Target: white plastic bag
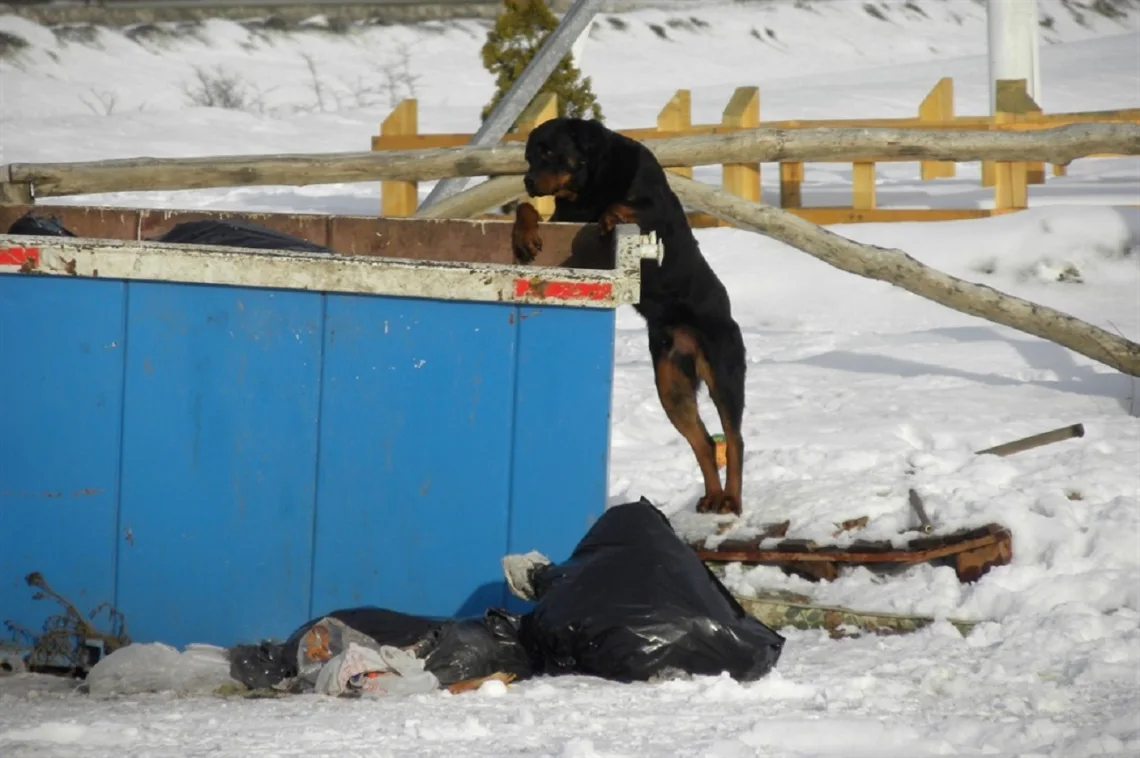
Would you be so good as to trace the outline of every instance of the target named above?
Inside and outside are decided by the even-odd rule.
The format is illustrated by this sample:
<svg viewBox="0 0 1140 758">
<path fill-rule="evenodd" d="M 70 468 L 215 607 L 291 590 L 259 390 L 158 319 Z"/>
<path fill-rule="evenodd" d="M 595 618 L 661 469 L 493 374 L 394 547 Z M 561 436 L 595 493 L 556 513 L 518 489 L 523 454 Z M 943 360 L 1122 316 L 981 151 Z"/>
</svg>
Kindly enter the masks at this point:
<svg viewBox="0 0 1140 758">
<path fill-rule="evenodd" d="M 222 685 L 233 684 L 240 686 L 229 674 L 230 663 L 226 650 L 212 645 L 190 644 L 183 653 L 164 643 L 133 643 L 117 650 L 96 663 L 86 677 L 89 694 L 96 697 L 107 697 L 156 692 L 173 692 L 179 695 L 210 694 Z"/>
</svg>

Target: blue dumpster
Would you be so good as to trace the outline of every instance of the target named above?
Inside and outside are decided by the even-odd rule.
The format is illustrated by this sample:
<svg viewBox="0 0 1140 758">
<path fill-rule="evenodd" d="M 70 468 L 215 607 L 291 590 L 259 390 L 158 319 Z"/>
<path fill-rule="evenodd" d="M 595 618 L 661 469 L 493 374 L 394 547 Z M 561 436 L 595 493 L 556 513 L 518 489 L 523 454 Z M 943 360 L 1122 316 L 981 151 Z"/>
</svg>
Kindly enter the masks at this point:
<svg viewBox="0 0 1140 758">
<path fill-rule="evenodd" d="M 499 562 L 504 554 L 538 549 L 557 560 L 565 557 L 605 505 L 613 358 L 614 309 L 637 299 L 640 259 L 660 254 L 655 241 L 626 226 L 615 237 L 614 265 L 607 269 L 558 268 L 400 258 L 285 252 L 100 239 L 0 237 L 0 460 L 0 618 L 37 631 L 58 607 L 34 599 L 23 577 L 37 571 L 84 612 L 107 602 L 123 613 L 132 640 L 225 645 L 285 635 L 305 620 L 337 608 L 370 604 L 430 616 L 468 615 L 508 602 Z"/>
</svg>

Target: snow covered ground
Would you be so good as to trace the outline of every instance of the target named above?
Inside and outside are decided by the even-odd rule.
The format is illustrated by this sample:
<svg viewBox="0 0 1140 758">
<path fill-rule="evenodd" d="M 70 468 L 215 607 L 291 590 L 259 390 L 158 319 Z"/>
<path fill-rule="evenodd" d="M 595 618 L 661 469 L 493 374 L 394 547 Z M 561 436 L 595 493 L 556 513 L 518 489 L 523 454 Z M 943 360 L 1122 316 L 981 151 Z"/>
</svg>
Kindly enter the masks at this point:
<svg viewBox="0 0 1140 758">
<path fill-rule="evenodd" d="M 150 696 L 101 702 L 67 693 L 67 683 L 43 677 L 0 677 L 0 756 L 324 755 L 743 756 L 1136 756 L 1140 750 L 1140 383 L 1051 343 L 949 310 L 883 283 L 853 277 L 763 237 L 730 229 L 699 231 L 703 249 L 729 287 L 749 350 L 745 519 L 740 529 L 788 517 L 797 536 L 828 536 L 838 521 L 869 515 L 862 537 L 886 537 L 914 524 L 906 503 L 907 485 L 917 485 L 940 529 L 1000 521 L 1014 531 L 1014 560 L 971 586 L 960 586 L 949 568 L 916 567 L 886 581 L 861 570 L 817 586 L 768 569 L 729 568 L 728 583 L 739 593 L 779 587 L 855 608 L 983 620 L 965 639 L 945 621 L 907 637 L 830 640 L 824 633 L 790 631 L 782 662 L 766 680 L 748 686 L 717 678 L 652 685 L 619 685 L 578 678 L 543 680 L 456 697 L 443 694 L 388 701 L 228 701 Z M 6 51 L 0 61 L 0 161 L 48 161 L 123 157 L 363 150 L 390 106 L 381 85 L 414 76 L 423 131 L 473 131 L 492 84 L 476 59 L 483 27 L 473 22 L 371 28 L 357 33 L 252 31 L 232 22 L 212 22 L 177 34 L 103 29 L 49 30 L 0 16 Z M 938 77 L 954 76 L 958 113 L 985 112 L 984 4 L 970 0 L 878 3 L 876 16 L 858 2 L 734 3 L 683 13 L 647 10 L 598 20 L 582 62 L 614 127 L 647 126 L 675 88 L 692 88 L 695 121 L 715 121 L 734 85 L 759 85 L 765 119 L 910 115 Z M 978 221 L 833 227 L 856 240 L 900 248 L 940 269 L 1065 311 L 1135 340 L 1140 338 L 1140 159 L 1091 159 L 1030 190 L 1030 211 Z M 666 420 L 655 397 L 641 322 L 628 308 L 618 318 L 610 502 L 650 497 L 688 534 L 708 534 L 712 519 L 691 513 L 701 485 L 690 451 Z M 1125 16 L 1112 19 L 1077 3 L 1043 0 L 1043 106 L 1048 111 L 1140 107 L 1140 3 L 1118 3 Z M 72 198 L 71 203 L 375 213 L 379 188 L 367 183 L 303 188 L 268 187 Z M 880 201 L 884 206 L 986 206 L 976 166 L 961 166 L 958 178 L 921 184 L 913 163 L 881 170 Z M 190 107 L 194 65 L 238 74 L 247 110 Z M 1002 459 L 971 455 L 985 446 L 1081 421 L 1087 436 Z M 808 166 L 805 198 L 809 204 L 838 204 L 849 196 L 850 167 Z M 716 182 L 719 169 L 699 167 L 696 177 Z M 1082 281 L 1057 281 L 1070 265 Z M 766 166 L 766 199 L 777 189 Z"/>
</svg>

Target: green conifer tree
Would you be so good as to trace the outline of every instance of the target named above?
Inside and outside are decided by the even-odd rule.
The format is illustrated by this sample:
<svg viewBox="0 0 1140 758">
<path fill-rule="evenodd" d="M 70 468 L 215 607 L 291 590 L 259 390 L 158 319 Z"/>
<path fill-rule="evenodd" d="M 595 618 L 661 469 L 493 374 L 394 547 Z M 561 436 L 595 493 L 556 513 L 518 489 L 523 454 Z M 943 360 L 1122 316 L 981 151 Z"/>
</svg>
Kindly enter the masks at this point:
<svg viewBox="0 0 1140 758">
<path fill-rule="evenodd" d="M 558 21 L 543 0 L 504 0 L 505 9 L 488 33 L 486 42 L 482 49 L 484 67 L 495 76 L 497 90 L 490 103 L 483 109 L 482 120 L 486 118 L 516 80 L 536 53 L 547 35 L 556 28 Z M 591 88 L 590 77 L 582 77 L 569 54 L 559 63 L 538 94 L 553 91 L 558 97 L 558 112 L 560 116 L 602 119 L 602 111 Z"/>
</svg>

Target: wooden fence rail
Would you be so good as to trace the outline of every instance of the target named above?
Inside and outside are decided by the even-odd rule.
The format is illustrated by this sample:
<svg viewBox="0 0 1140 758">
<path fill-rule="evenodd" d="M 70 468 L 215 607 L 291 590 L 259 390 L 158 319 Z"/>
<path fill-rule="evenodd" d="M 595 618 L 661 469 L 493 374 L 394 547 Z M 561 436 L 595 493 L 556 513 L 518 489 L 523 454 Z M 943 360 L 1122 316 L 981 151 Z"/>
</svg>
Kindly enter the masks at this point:
<svg viewBox="0 0 1140 758">
<path fill-rule="evenodd" d="M 760 91 L 755 87 L 738 87 L 723 112 L 720 124 L 692 124 L 690 90 L 678 90 L 660 111 L 654 127 L 617 130 L 622 134 L 642 141 L 701 135 L 722 135 L 760 128 L 795 130 L 828 128 L 987 131 L 1032 131 L 1073 124 L 1096 123 L 1140 123 L 1140 109 L 1045 114 L 1027 94 L 1024 79 L 998 82 L 996 116 L 955 116 L 952 79 L 947 77 L 936 83 L 918 107 L 916 117 L 907 118 L 760 121 Z M 1044 162 L 982 162 L 982 186 L 994 188 L 994 208 L 881 208 L 876 197 L 876 163 L 916 161 L 912 158 L 870 153 L 852 162 L 852 201 L 850 206 L 806 207 L 802 196 L 806 162 L 823 162 L 827 159 L 779 161 L 779 206 L 818 223 L 911 220 L 946 220 L 983 217 L 1022 209 L 1028 206 L 1028 185 L 1045 183 Z M 447 133 L 419 134 L 414 100 L 405 100 L 383 122 L 379 135 L 372 138 L 373 151 L 450 148 L 468 144 L 472 135 Z M 761 163 L 736 163 L 723 165 L 722 186 L 736 196 L 757 202 L 761 197 Z M 415 213 L 419 199 L 413 182 L 382 182 L 382 214 L 408 217 Z M 547 92 L 535 100 L 515 131 L 505 136 L 504 144 L 523 142 L 531 129 L 557 113 L 557 101 Z M 919 177 L 925 181 L 956 176 L 957 163 L 953 161 L 920 160 Z M 554 210 L 550 200 L 530 198 L 545 219 Z M 691 220 L 700 227 L 725 223 L 701 214 L 691 214 Z M 670 169 L 675 173 L 692 178 L 691 166 Z M 1064 175 L 1065 164 L 1053 164 L 1053 175 Z"/>
<path fill-rule="evenodd" d="M 527 169 L 521 144 L 423 150 L 155 159 L 145 158 L 69 163 L 13 164 L 0 167 L 0 204 L 27 203 L 33 198 L 112 192 L 197 189 L 216 187 L 282 185 L 293 186 L 390 180 L 421 181 L 452 176 L 486 176 L 521 175 Z M 1140 123 L 1086 123 L 1031 131 L 816 128 L 797 130 L 758 128 L 727 133 L 648 140 L 644 143 L 665 167 L 772 162 L 858 162 L 873 154 L 877 160 L 908 160 L 1025 162 L 1042 160 L 1059 165 L 1096 154 L 1140 155 Z"/>
<path fill-rule="evenodd" d="M 1140 109 L 1070 114 L 1006 113 L 993 122 L 961 124 L 956 121 L 909 119 L 866 122 L 801 122 L 811 125 L 780 128 L 759 122 L 759 90 L 739 88 L 725 109 L 721 125 L 692 126 L 688 94 L 677 94 L 662 112 L 654 129 L 628 131 L 642 138 L 665 166 L 686 177 L 695 165 L 724 165 L 722 184 L 738 197 L 752 201 L 760 199 L 761 163 L 780 163 L 781 206 L 820 224 L 870 220 L 928 220 L 977 217 L 1024 207 L 1034 161 L 1063 166 L 1075 159 L 1099 155 L 1140 155 Z M 522 129 L 498 146 L 479 148 L 445 148 L 295 155 L 235 156 L 173 159 L 142 158 L 74 163 L 14 164 L 0 167 L 0 205 L 24 204 L 47 197 L 98 193 L 264 185 L 298 186 L 380 180 L 383 187 L 382 211 L 385 216 L 411 215 L 418 195 L 416 182 L 453 176 L 518 176 L 526 169 L 520 143 L 528 130 L 557 112 L 553 98 L 538 98 L 521 120 Z M 878 208 L 875 196 L 875 163 L 888 161 L 919 161 L 927 178 L 952 175 L 956 162 L 991 161 L 996 209 L 938 209 Z M 854 164 L 853 199 L 851 207 L 827 208 L 802 207 L 803 164 L 810 162 L 846 162 Z M 403 135 L 416 127 L 416 103 L 408 100 L 391 113 L 376 140 L 415 140 L 421 145 L 442 135 Z M 919 108 L 923 119 L 947 119 L 949 80 L 943 80 Z M 511 182 L 503 180 L 482 195 L 493 205 Z M 719 223 L 709 217 L 693 216 L 697 224 Z M 819 123 L 840 124 L 838 128 L 817 127 Z M 863 128 L 862 123 L 893 124 Z M 1020 82 L 1007 90 L 1017 93 Z"/>
</svg>

